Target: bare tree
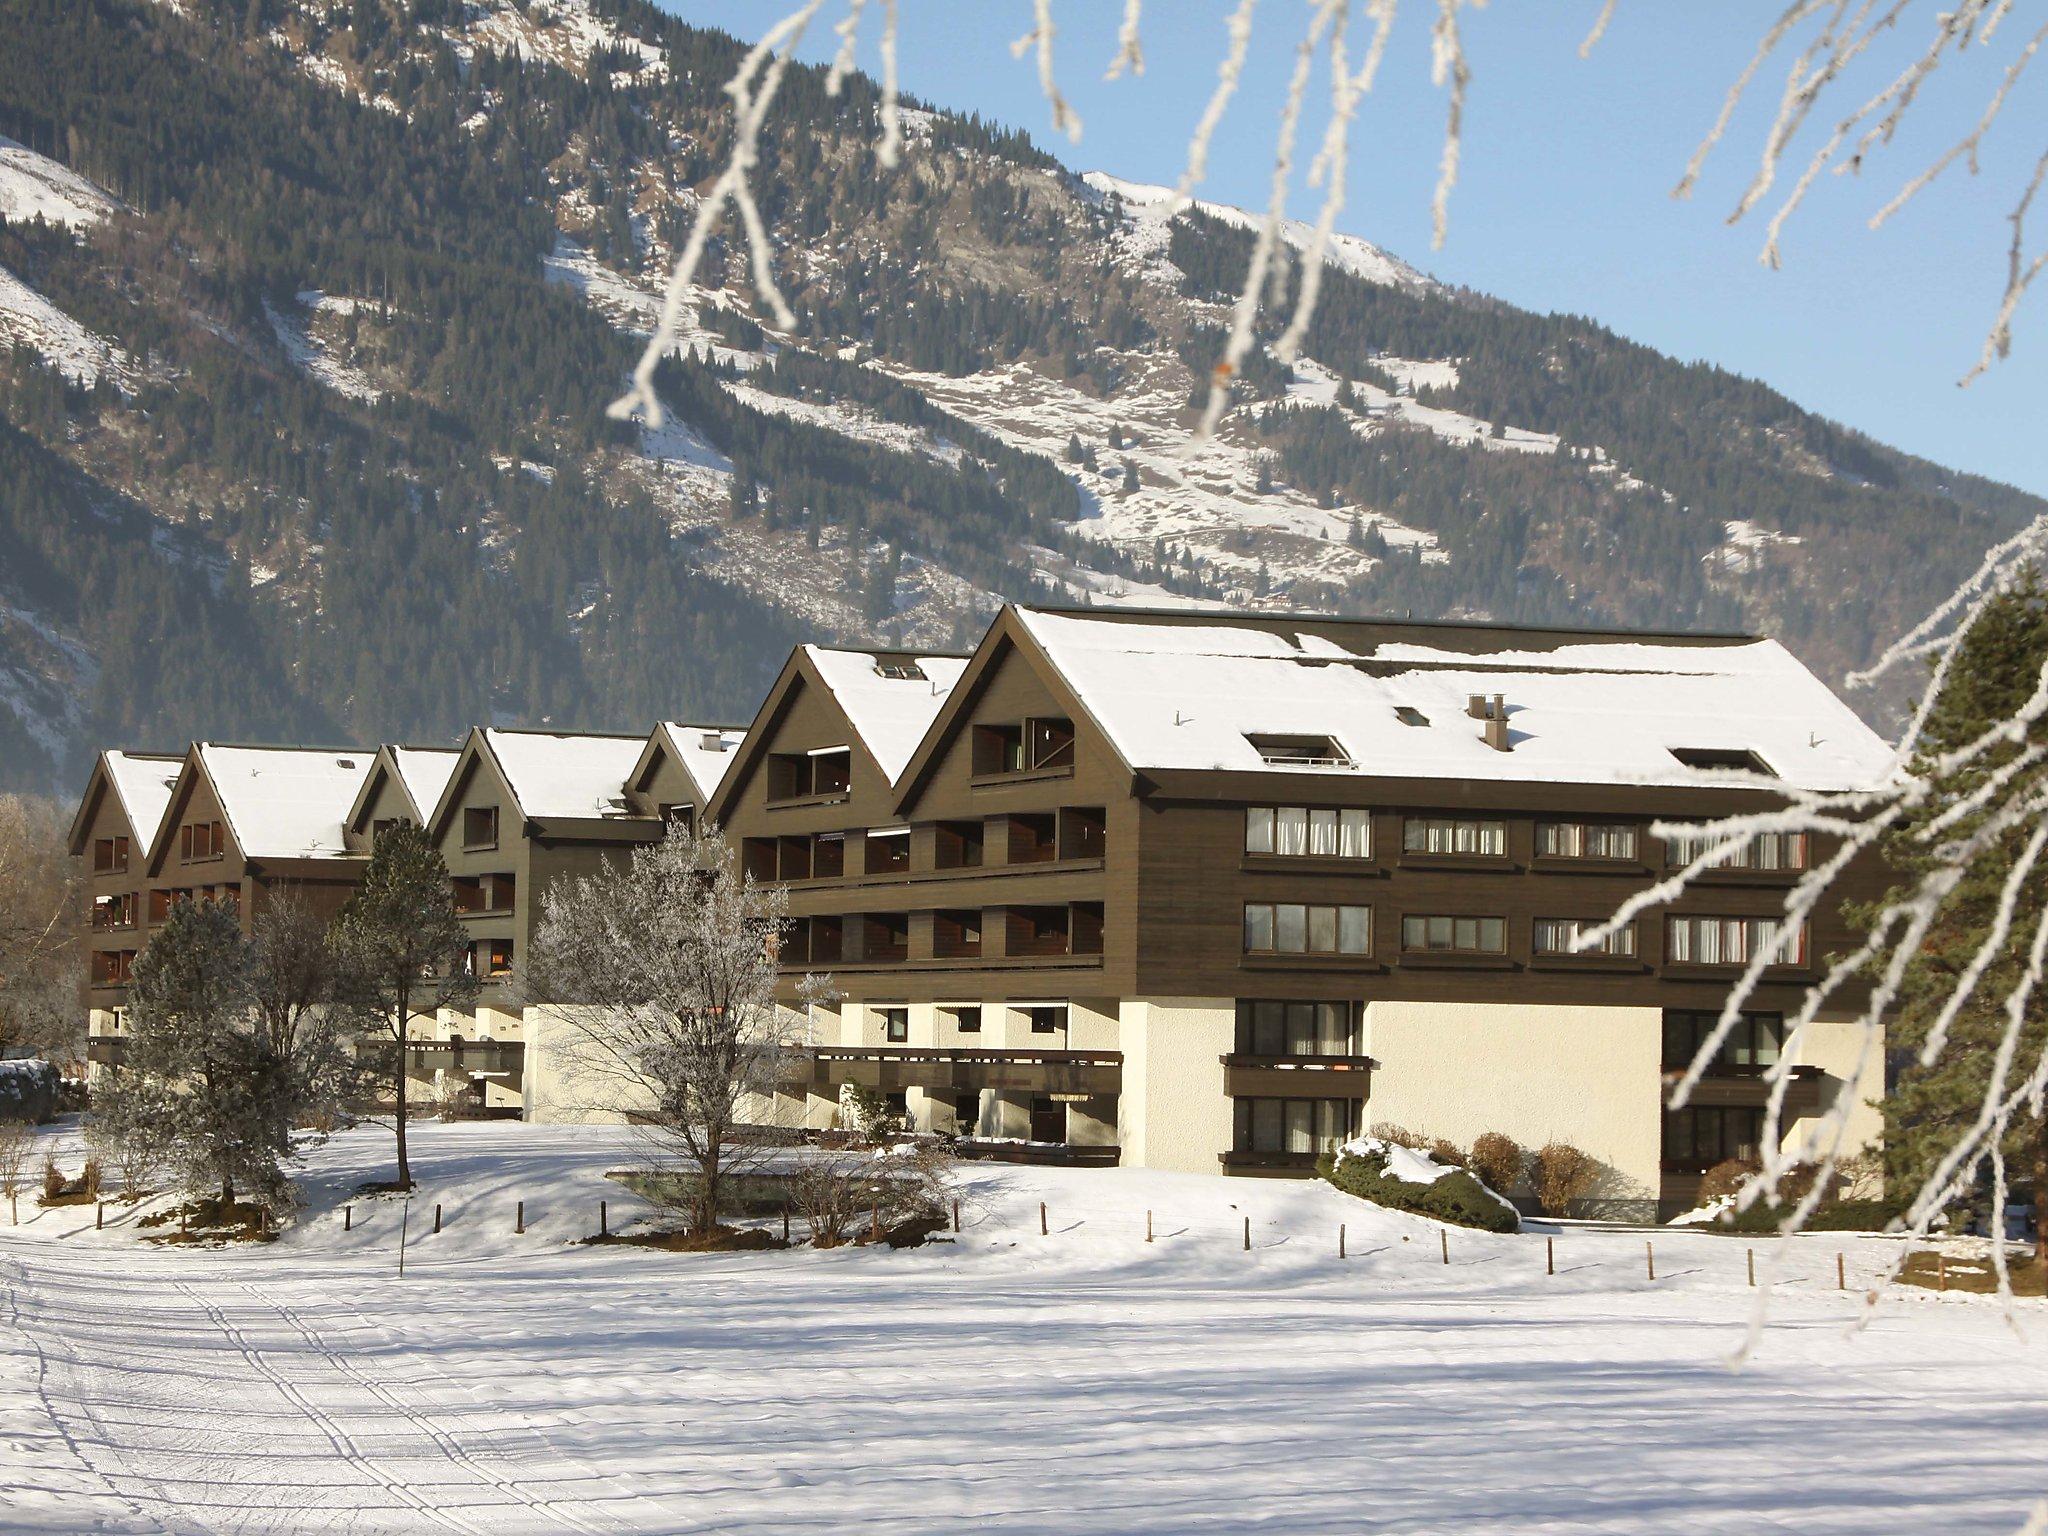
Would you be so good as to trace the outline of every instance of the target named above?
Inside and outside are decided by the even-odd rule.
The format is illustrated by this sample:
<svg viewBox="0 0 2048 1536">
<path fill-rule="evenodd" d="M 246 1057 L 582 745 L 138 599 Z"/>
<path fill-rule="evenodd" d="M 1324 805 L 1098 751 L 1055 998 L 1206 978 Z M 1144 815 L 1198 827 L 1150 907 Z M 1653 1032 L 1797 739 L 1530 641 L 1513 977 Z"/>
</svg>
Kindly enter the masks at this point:
<svg viewBox="0 0 2048 1536">
<path fill-rule="evenodd" d="M 74 1054 L 83 1029 L 73 966 L 78 921 L 79 882 L 66 848 L 64 819 L 55 802 L 17 795 L 0 795 L 0 1053 L 24 1048 Z"/>
<path fill-rule="evenodd" d="M 336 923 L 335 942 L 349 976 L 348 989 L 369 1040 L 365 1047 L 388 1059 L 393 1101 L 397 1188 L 411 1188 L 407 1138 L 408 1107 L 406 1045 L 414 1019 L 433 1019 L 441 1008 L 465 1006 L 479 989 L 468 957 L 467 934 L 455 912 L 451 881 L 443 857 L 422 829 L 404 822 L 379 836 L 359 889 L 343 909 Z"/>
<path fill-rule="evenodd" d="M 786 916 L 786 892 L 740 871 L 724 838 L 715 832 L 694 836 L 680 829 L 594 875 L 558 883 L 547 892 L 525 983 L 531 1000 L 558 1008 L 569 1037 L 564 1051 L 576 1075 L 600 1098 L 590 1109 L 634 1111 L 661 1153 L 689 1179 L 691 1231 L 702 1235 L 716 1229 L 726 1183 L 735 1172 L 757 1163 L 768 1149 L 741 1133 L 748 1109 L 786 1084 L 799 1029 L 794 1014 L 776 1003 L 776 948 Z M 823 982 L 807 977 L 805 996 L 819 994 Z"/>
<path fill-rule="evenodd" d="M 33 1127 L 20 1122 L 0 1122 L 0 1193 L 8 1198 L 12 1222 L 18 1225 L 18 1195 L 26 1180 L 31 1152 L 36 1139 Z"/>
</svg>

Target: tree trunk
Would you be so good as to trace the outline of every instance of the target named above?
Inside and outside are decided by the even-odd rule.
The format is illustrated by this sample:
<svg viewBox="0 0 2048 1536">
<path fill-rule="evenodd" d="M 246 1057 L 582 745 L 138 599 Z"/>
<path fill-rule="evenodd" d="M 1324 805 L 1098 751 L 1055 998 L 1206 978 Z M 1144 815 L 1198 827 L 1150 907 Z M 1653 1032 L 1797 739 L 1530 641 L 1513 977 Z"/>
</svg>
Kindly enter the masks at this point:
<svg viewBox="0 0 2048 1536">
<path fill-rule="evenodd" d="M 2032 1207 L 2035 1231 L 2035 1260 L 2044 1275 L 2048 1275 L 2048 1108 L 2045 1108 L 2038 1122 L 2035 1147 Z"/>
<path fill-rule="evenodd" d="M 398 1015 L 397 1034 L 398 1042 L 395 1071 L 395 1109 L 394 1124 L 396 1143 L 397 1184 L 401 1191 L 411 1188 L 407 1142 L 407 1108 L 406 1015 L 402 1007 Z"/>
<path fill-rule="evenodd" d="M 714 1136 L 710 1138 L 700 1169 L 697 1208 L 697 1235 L 708 1234 L 717 1224 L 721 1171 L 720 1162 L 722 1147 L 720 1140 Z"/>
</svg>

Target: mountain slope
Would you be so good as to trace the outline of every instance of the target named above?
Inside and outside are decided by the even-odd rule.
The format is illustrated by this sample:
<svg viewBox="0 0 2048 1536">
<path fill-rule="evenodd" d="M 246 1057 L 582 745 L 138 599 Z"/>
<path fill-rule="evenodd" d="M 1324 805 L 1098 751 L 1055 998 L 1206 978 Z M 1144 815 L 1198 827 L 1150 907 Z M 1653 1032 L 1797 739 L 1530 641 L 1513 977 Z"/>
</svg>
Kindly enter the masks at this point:
<svg viewBox="0 0 2048 1536">
<path fill-rule="evenodd" d="M 1892 451 L 1717 368 L 1676 363 L 1575 316 L 1539 316 L 1438 283 L 1361 239 L 1339 242 L 1302 362 L 1254 356 L 1214 441 L 1190 430 L 1252 238 L 1245 214 L 1206 204 L 1164 222 L 1159 189 L 1069 172 L 1017 134 L 920 106 L 908 112 L 914 150 L 893 174 L 874 167 L 875 92 L 866 80 L 828 100 L 819 71 L 793 70 L 768 136 L 760 181 L 797 330 L 763 329 L 734 249 L 717 246 L 710 270 L 724 277 L 659 382 L 675 419 L 652 433 L 604 417 L 659 305 L 660 279 L 724 150 L 725 80 L 742 45 L 629 0 L 161 0 L 0 0 L 0 481 L 22 489 L 0 499 L 0 782 L 43 786 L 75 773 L 90 744 L 167 745 L 194 734 L 446 739 L 471 719 L 617 726 L 675 714 L 742 716 L 796 635 L 960 643 L 1003 597 L 1201 603 L 1773 630 L 1831 677 L 1865 660 L 2039 501 Z"/>
</svg>

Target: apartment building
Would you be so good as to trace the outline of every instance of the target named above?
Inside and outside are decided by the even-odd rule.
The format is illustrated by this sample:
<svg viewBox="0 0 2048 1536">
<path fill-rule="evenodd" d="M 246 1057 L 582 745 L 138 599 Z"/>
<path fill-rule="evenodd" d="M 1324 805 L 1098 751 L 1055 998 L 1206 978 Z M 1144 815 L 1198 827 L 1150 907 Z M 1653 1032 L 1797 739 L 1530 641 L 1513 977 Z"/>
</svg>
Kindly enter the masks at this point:
<svg viewBox="0 0 2048 1536">
<path fill-rule="evenodd" d="M 1528 1144 L 1569 1136 L 1607 1165 L 1603 1208 L 1642 1214 L 1687 1202 L 1705 1166 L 1755 1149 L 1766 1091 L 1760 1074 L 1788 1051 L 1798 1064 L 1787 1103 L 1803 1118 L 1847 1098 L 1858 1135 L 1874 1135 L 1880 1052 L 1864 1053 L 1844 1013 L 1784 1036 L 1817 959 L 1848 939 L 1832 907 L 1767 983 L 1693 1108 L 1668 1112 L 1662 1094 L 1753 949 L 1773 934 L 1786 886 L 1825 851 L 1799 837 L 1771 838 L 1589 955 L 1570 941 L 1682 857 L 1649 826 L 1761 808 L 1782 788 L 1840 789 L 1883 769 L 1885 745 L 1779 645 L 1750 637 L 1586 632 L 1315 618 L 1008 608 L 968 661 L 811 650 L 792 657 L 711 809 L 756 875 L 790 885 L 785 972 L 830 971 L 842 1000 L 814 1013 L 815 1066 L 801 1113 L 823 1124 L 846 1081 L 877 1087 L 920 1127 L 1067 1147 L 1067 1157 L 1209 1172 L 1298 1173 L 1340 1139 L 1380 1119 L 1461 1141 L 1498 1129 Z M 861 697 L 917 702 L 917 708 L 850 710 Z"/>
<path fill-rule="evenodd" d="M 418 1024 L 410 1056 L 413 1077 L 445 1083 L 451 1073 L 468 1086 L 480 1107 L 542 1119 L 579 1118 L 583 1107 L 557 1067 L 562 1053 L 547 1050 L 548 1012 L 527 1008 L 518 980 L 519 960 L 529 949 L 546 892 L 557 881 L 584 876 L 662 836 L 673 823 L 693 824 L 744 737 L 729 727 L 663 722 L 646 736 L 479 728 L 470 732 L 423 823 L 449 866 L 457 912 L 469 936 L 466 961 L 481 984 L 475 1004 Z"/>
<path fill-rule="evenodd" d="M 91 859 L 92 908 L 88 920 L 88 1060 L 97 1067 L 119 1063 L 127 1037 L 126 988 L 135 958 L 178 899 L 212 900 L 237 910 L 246 928 L 266 902 L 285 890 L 324 914 L 337 911 L 360 878 L 363 856 L 350 845 L 344 823 L 376 756 L 362 749 L 251 746 L 200 742 L 180 758 L 106 751 L 97 762 L 72 830 L 72 852 Z"/>
</svg>

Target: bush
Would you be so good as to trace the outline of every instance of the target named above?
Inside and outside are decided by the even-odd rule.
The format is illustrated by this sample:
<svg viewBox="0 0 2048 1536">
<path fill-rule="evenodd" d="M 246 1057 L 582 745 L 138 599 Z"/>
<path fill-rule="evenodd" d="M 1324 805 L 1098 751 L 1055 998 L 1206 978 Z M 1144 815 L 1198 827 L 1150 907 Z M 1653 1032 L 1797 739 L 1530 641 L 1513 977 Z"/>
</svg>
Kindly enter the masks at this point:
<svg viewBox="0 0 2048 1536">
<path fill-rule="evenodd" d="M 1599 1182 L 1601 1167 L 1597 1160 L 1569 1141 L 1551 1141 L 1538 1150 L 1533 1157 L 1532 1180 L 1539 1209 L 1547 1216 L 1565 1216 L 1574 1204 L 1588 1197 Z"/>
<path fill-rule="evenodd" d="M 86 1161 L 78 1184 L 78 1191 L 87 1201 L 96 1201 L 99 1197 L 103 1174 L 102 1165 L 97 1158 Z"/>
<path fill-rule="evenodd" d="M 41 1172 L 41 1178 L 43 1193 L 42 1197 L 45 1202 L 53 1201 L 61 1197 L 65 1192 L 67 1180 L 51 1155 L 46 1155 Z"/>
<path fill-rule="evenodd" d="M 1379 1142 L 1425 1152 L 1429 1147 L 1429 1140 L 1421 1135 L 1395 1123 L 1379 1122 L 1372 1125 L 1369 1133 L 1371 1138 Z"/>
<path fill-rule="evenodd" d="M 1760 1163 L 1746 1159 L 1727 1159 L 1708 1169 L 1702 1177 L 1697 1202 L 1704 1206 L 1734 1195 L 1760 1170 Z"/>
<path fill-rule="evenodd" d="M 1430 1143 L 1427 1149 L 1434 1160 L 1443 1165 L 1463 1168 L 1468 1166 L 1468 1155 L 1454 1143 L 1446 1139 L 1438 1138 Z"/>
<path fill-rule="evenodd" d="M 1508 1195 L 1521 1180 L 1527 1160 L 1527 1154 L 1511 1137 L 1499 1132 L 1482 1133 L 1474 1142 L 1464 1166 L 1490 1188 L 1504 1195 Z"/>
<path fill-rule="evenodd" d="M 897 1234 L 909 1228 L 944 1224 L 954 1163 L 950 1152 L 940 1143 L 920 1139 L 882 1151 L 824 1150 L 804 1154 L 787 1178 L 788 1197 L 810 1230 L 814 1246 L 826 1249 L 870 1234 L 870 1226 L 879 1220 L 881 1237 L 894 1243 Z"/>
<path fill-rule="evenodd" d="M 1319 1162 L 1318 1170 L 1334 1187 L 1379 1205 L 1420 1214 L 1451 1223 L 1496 1232 L 1512 1232 L 1520 1229 L 1517 1213 L 1492 1194 L 1470 1173 L 1459 1169 L 1425 1185 L 1400 1179 L 1388 1173 L 1385 1150 L 1345 1152 Z"/>
<path fill-rule="evenodd" d="M 56 1067 L 47 1060 L 0 1060 L 0 1122 L 46 1123 L 58 1113 L 62 1083 Z"/>
</svg>

